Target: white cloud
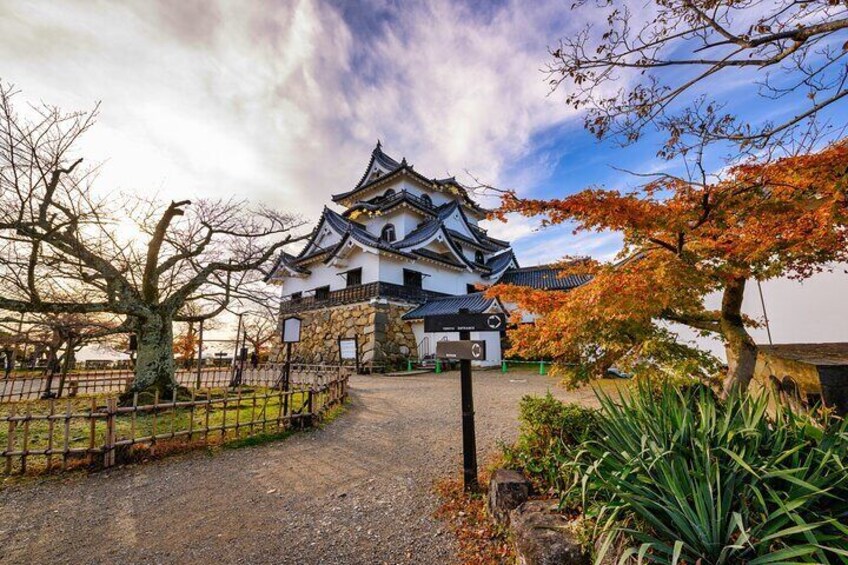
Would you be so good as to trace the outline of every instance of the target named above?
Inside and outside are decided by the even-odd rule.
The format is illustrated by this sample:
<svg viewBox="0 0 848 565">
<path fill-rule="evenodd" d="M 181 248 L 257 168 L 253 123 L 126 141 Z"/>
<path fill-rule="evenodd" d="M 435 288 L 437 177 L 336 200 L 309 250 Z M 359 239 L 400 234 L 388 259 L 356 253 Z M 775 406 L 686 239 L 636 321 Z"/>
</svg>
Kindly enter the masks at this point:
<svg viewBox="0 0 848 565">
<path fill-rule="evenodd" d="M 566 257 L 588 256 L 603 261 L 611 261 L 622 248 L 622 238 L 620 234 L 613 232 L 596 233 L 592 232 L 585 232 L 573 233 L 573 226 L 564 224 L 546 229 L 530 240 L 518 241 L 515 246 L 520 260 L 523 266 L 528 266 L 553 262 Z"/>
<path fill-rule="evenodd" d="M 89 108 L 97 100 L 103 100 L 101 119 L 82 147 L 89 161 L 106 161 L 100 189 L 157 190 L 172 196 L 243 196 L 314 216 L 332 193 L 347 189 L 357 179 L 374 141 L 380 136 L 389 152 L 404 155 L 423 173 L 436 176 L 469 172 L 497 183 L 505 165 L 528 151 L 532 134 L 570 117 L 559 97 L 549 97 L 542 72 L 547 43 L 575 24 L 561 7 L 507 3 L 482 16 L 446 0 L 395 7 L 390 20 L 372 22 L 368 29 L 351 29 L 336 8 L 324 2 L 301 0 L 281 3 L 181 2 L 115 4 L 107 2 L 8 3 L 0 6 L 0 57 L 4 62 L 3 79 L 17 83 L 25 100 L 42 100 L 69 109 Z"/>
<path fill-rule="evenodd" d="M 541 223 L 540 218 L 529 218 L 515 214 L 508 214 L 506 223 L 498 220 L 487 220 L 480 223 L 481 227 L 488 230 L 488 234 L 496 238 L 514 242 L 532 235 L 536 233 Z"/>
</svg>

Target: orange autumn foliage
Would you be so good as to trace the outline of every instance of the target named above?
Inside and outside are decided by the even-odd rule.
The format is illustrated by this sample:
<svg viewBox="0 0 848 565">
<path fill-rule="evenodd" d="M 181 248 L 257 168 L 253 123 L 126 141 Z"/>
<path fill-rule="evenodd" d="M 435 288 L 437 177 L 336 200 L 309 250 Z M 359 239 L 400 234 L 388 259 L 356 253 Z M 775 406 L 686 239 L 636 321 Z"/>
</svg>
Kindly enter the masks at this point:
<svg viewBox="0 0 848 565">
<path fill-rule="evenodd" d="M 542 216 L 544 224 L 576 223 L 575 231 L 618 231 L 624 236 L 623 261 L 610 265 L 585 260 L 570 267 L 593 275 L 592 282 L 568 292 L 529 291 L 525 288 L 497 286 L 488 292 L 541 316 L 534 325 L 522 325 L 511 332 L 512 352 L 549 357 L 563 364 L 576 361 L 586 371 L 582 377 L 601 371 L 627 355 L 644 362 L 646 344 L 672 343 L 660 320 L 678 322 L 721 337 L 727 346 L 730 380 L 746 386 L 753 369 L 751 358 L 757 351 L 744 327 L 755 323 L 740 314 L 746 280 L 790 276 L 803 279 L 848 259 L 848 143 L 839 143 L 813 154 L 786 158 L 767 164 L 748 163 L 731 168 L 726 180 L 709 184 L 697 184 L 666 176 L 628 192 L 594 189 L 553 200 L 520 199 L 514 192 L 505 192 L 497 217 L 516 212 L 526 216 Z M 717 291 L 724 295 L 721 310 L 706 310 L 703 297 Z M 674 354 L 684 358 L 688 352 L 678 349 Z"/>
<path fill-rule="evenodd" d="M 173 350 L 175 355 L 185 361 L 183 362 L 192 360 L 196 357 L 199 340 L 198 336 L 193 327 L 189 327 L 187 330 L 176 335 L 173 344 Z"/>
</svg>

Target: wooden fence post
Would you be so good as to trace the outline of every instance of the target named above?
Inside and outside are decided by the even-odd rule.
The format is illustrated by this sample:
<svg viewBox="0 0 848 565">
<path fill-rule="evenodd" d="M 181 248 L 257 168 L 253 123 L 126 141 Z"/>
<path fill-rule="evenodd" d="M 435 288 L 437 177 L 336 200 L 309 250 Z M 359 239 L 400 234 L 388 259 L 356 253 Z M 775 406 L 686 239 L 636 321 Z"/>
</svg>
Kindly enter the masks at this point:
<svg viewBox="0 0 848 565">
<path fill-rule="evenodd" d="M 7 446 L 7 451 L 5 465 L 5 472 L 8 476 L 12 471 L 12 457 L 8 454 L 14 451 L 15 443 L 15 434 L 16 422 L 14 419 L 17 412 L 17 408 L 15 404 L 13 404 L 10 409 L 8 419 Z"/>
<path fill-rule="evenodd" d="M 111 397 L 107 399 L 107 409 L 106 430 L 104 450 L 104 468 L 109 468 L 115 464 L 116 423 L 117 405 L 117 397 Z"/>
</svg>

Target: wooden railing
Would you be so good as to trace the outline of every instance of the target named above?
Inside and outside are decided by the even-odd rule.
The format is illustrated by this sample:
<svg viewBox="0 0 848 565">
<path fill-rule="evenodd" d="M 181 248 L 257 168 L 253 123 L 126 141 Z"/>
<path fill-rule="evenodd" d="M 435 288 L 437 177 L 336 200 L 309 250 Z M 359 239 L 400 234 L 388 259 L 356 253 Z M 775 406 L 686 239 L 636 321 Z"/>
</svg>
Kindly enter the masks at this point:
<svg viewBox="0 0 848 565">
<path fill-rule="evenodd" d="M 60 377 L 56 375 L 51 379 L 47 376 L 35 376 L 29 372 L 17 377 L 14 373 L 8 378 L 0 378 L 0 404 L 40 399 L 45 396 L 68 397 L 76 397 L 124 392 L 128 389 L 134 378 L 134 373 L 129 370 L 99 370 L 97 371 L 81 371 L 68 374 L 60 395 L 59 384 Z M 180 369 L 175 372 L 175 379 L 181 386 L 198 389 L 227 387 L 239 381 L 234 381 L 235 371 L 231 365 L 219 367 L 205 367 L 199 372 L 195 369 Z M 329 365 L 292 364 L 291 383 L 320 386 L 338 372 L 340 367 Z M 257 367 L 245 366 L 242 372 L 240 384 L 250 386 L 274 386 L 280 379 L 282 372 L 282 364 L 265 364 Z"/>
<path fill-rule="evenodd" d="M 373 282 L 328 292 L 325 298 L 313 296 L 295 298 L 290 296 L 284 297 L 281 306 L 281 313 L 285 314 L 360 302 L 374 298 L 382 298 L 393 299 L 417 303 L 423 303 L 430 299 L 448 296 L 448 294 L 412 287 L 383 282 Z"/>
<path fill-rule="evenodd" d="M 294 426 L 310 426 L 329 409 L 342 403 L 348 394 L 348 371 L 340 369 L 320 385 L 293 385 L 288 392 L 277 388 L 241 387 L 234 389 L 193 389 L 187 398 L 155 398 L 150 402 L 140 405 L 138 394 L 127 406 L 119 406 L 117 395 L 70 399 L 52 399 L 0 405 L 0 475 L 49 472 L 83 466 L 107 468 L 120 463 L 145 460 L 151 456 L 203 445 L 219 444 L 264 434 L 278 434 Z"/>
</svg>

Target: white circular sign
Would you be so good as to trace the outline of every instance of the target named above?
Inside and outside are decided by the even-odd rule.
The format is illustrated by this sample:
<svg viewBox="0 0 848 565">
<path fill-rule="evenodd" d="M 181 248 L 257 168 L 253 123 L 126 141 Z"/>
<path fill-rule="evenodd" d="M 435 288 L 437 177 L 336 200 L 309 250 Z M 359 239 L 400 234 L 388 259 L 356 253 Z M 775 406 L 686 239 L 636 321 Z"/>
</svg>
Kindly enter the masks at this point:
<svg viewBox="0 0 848 565">
<path fill-rule="evenodd" d="M 500 316 L 494 315 L 490 315 L 487 320 L 487 325 L 492 329 L 497 329 L 502 325 L 502 320 Z"/>
<path fill-rule="evenodd" d="M 474 343 L 471 348 L 471 352 L 473 357 L 476 358 L 480 358 L 482 355 L 482 348 L 479 343 Z"/>
</svg>

